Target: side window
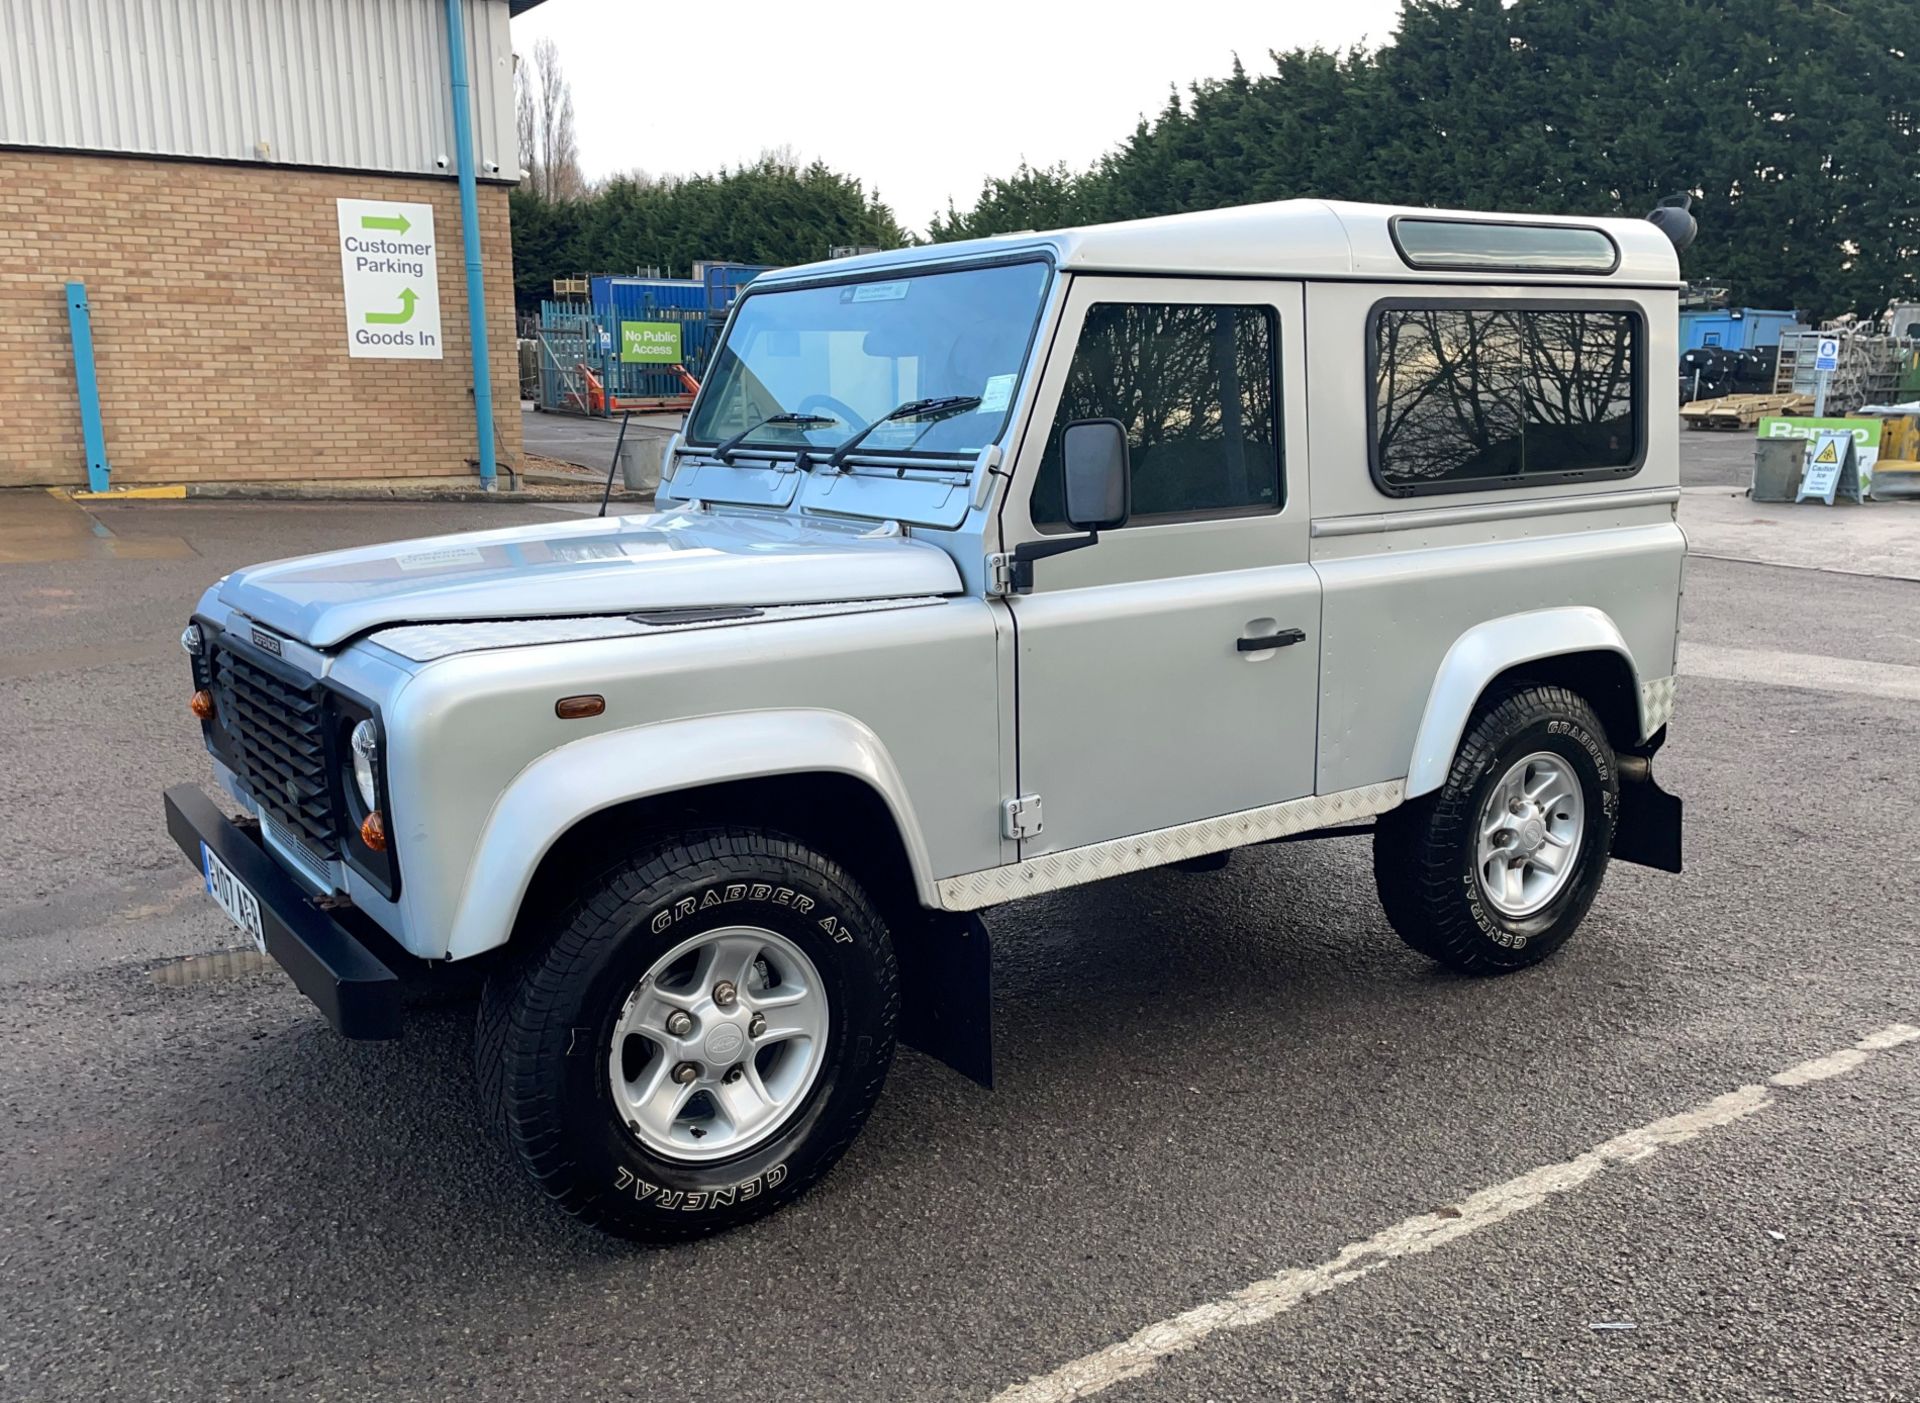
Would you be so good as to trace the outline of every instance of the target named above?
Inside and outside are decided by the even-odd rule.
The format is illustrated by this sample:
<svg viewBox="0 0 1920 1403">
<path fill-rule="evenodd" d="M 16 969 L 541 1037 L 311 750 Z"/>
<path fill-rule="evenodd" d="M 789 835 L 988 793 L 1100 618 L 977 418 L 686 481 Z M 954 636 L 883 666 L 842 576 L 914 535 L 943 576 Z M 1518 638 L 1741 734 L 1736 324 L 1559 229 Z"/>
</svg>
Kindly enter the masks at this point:
<svg viewBox="0 0 1920 1403">
<path fill-rule="evenodd" d="M 1065 524 L 1060 465 L 1060 431 L 1073 420 L 1115 418 L 1125 427 L 1130 449 L 1134 522 L 1276 512 L 1284 502 L 1278 402 L 1277 318 L 1270 307 L 1156 303 L 1099 303 L 1087 312 L 1032 492 L 1031 519 L 1040 526 Z"/>
<path fill-rule="evenodd" d="M 1522 486 L 1530 477 L 1626 476 L 1638 469 L 1644 433 L 1644 391 L 1639 363 L 1640 317 L 1627 311 L 1530 308 L 1477 308 L 1389 305 L 1374 313 L 1374 479 L 1391 495 Z"/>
</svg>

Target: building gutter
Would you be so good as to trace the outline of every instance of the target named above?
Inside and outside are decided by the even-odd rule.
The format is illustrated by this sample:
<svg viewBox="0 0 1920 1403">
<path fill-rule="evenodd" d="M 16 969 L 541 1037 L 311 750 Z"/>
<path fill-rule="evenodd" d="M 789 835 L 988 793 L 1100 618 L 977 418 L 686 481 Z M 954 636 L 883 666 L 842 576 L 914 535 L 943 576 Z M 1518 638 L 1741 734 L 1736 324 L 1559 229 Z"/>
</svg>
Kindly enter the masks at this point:
<svg viewBox="0 0 1920 1403">
<path fill-rule="evenodd" d="M 464 21 L 464 0 L 445 0 L 449 51 L 450 77 L 467 294 L 479 476 L 484 490 L 494 490 L 496 478 L 496 458 L 483 269 L 480 240 L 466 35 Z"/>
</svg>

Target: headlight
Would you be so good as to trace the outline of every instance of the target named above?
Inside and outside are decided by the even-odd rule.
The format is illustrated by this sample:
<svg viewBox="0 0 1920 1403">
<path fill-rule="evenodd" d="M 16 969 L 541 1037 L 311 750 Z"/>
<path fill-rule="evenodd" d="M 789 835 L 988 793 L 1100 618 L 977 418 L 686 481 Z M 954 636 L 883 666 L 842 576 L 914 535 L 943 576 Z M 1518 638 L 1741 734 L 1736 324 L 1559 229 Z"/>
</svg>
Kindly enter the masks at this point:
<svg viewBox="0 0 1920 1403">
<path fill-rule="evenodd" d="M 378 793 L 375 768 L 378 750 L 378 733 L 373 721 L 368 718 L 357 723 L 351 732 L 350 743 L 355 784 L 365 810 L 370 811 L 378 808 Z"/>
<path fill-rule="evenodd" d="M 198 657 L 203 652 L 204 642 L 202 631 L 197 623 L 189 623 L 182 632 L 180 640 L 183 650 L 191 656 Z"/>
</svg>

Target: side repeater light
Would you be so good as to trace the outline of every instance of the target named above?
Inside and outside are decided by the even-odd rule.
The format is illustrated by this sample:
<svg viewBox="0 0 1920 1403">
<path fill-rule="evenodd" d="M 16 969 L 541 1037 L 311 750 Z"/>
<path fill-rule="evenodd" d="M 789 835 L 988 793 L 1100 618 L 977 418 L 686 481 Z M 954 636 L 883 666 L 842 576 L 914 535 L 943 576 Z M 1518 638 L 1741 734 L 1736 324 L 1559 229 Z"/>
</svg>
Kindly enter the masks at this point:
<svg viewBox="0 0 1920 1403">
<path fill-rule="evenodd" d="M 597 694 L 582 694 L 560 698 L 555 704 L 555 714 L 560 719 L 586 719 L 604 714 L 606 703 L 604 696 Z"/>
</svg>

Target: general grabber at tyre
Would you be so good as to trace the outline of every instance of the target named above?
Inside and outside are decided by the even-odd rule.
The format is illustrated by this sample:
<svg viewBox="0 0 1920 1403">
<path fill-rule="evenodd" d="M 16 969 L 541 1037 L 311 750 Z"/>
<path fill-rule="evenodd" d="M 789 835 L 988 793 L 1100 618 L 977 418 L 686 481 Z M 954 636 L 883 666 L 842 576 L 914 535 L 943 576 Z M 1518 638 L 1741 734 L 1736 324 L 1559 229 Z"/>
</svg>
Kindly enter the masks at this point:
<svg viewBox="0 0 1920 1403">
<path fill-rule="evenodd" d="M 531 1175 L 564 1210 L 607 1231 L 645 1242 L 681 1241 L 742 1225 L 794 1199 L 827 1172 L 857 1135 L 879 1094 L 893 1055 L 898 1007 L 897 971 L 887 929 L 869 899 L 839 865 L 788 836 L 760 829 L 715 826 L 663 837 L 593 881 L 549 934 L 495 974 L 481 1002 L 476 1057 L 481 1090 Z"/>
<path fill-rule="evenodd" d="M 1609 860 L 1620 800 L 1616 760 L 1603 725 L 1585 699 L 1561 686 L 1526 685 L 1494 694 L 1474 713 L 1443 785 L 1381 818 L 1373 848 L 1376 884 L 1390 924 L 1408 945 L 1446 966 L 1472 974 L 1504 973 L 1540 962 L 1560 947 L 1580 924 L 1598 891 Z"/>
</svg>

